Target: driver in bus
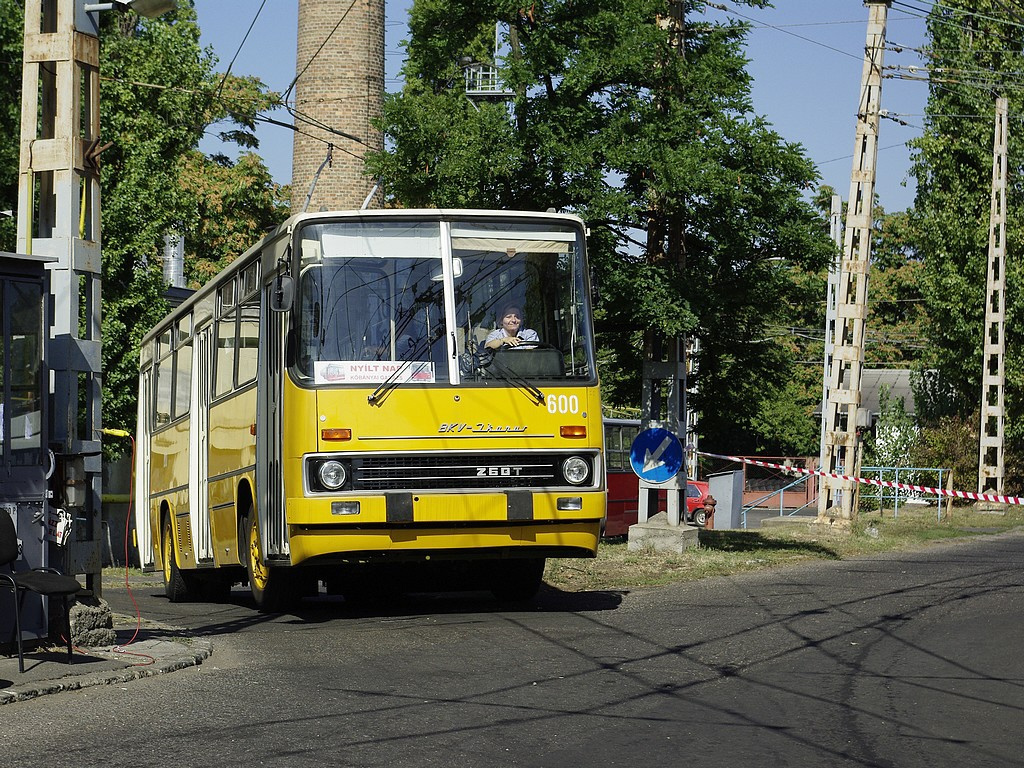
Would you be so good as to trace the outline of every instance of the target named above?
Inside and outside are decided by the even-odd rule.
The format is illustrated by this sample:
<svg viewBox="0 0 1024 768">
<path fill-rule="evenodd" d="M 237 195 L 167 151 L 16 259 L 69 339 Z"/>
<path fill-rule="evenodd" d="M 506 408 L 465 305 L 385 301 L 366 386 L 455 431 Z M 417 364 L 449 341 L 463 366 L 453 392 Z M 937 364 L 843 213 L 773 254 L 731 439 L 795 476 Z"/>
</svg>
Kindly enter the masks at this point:
<svg viewBox="0 0 1024 768">
<path fill-rule="evenodd" d="M 491 350 L 496 350 L 504 346 L 516 347 L 525 342 L 539 342 L 539 336 L 535 330 L 524 327 L 523 312 L 517 304 L 509 304 L 504 307 L 501 314 L 501 321 L 500 326 L 488 334 L 484 343 L 484 347 Z"/>
</svg>

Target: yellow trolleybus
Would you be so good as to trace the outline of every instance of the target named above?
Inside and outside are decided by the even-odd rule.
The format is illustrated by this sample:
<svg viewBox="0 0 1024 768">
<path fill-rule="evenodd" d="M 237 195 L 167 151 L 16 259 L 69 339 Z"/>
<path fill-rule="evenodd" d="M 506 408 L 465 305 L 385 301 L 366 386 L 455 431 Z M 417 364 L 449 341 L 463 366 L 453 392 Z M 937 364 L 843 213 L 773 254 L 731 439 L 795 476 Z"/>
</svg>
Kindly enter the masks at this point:
<svg viewBox="0 0 1024 768">
<path fill-rule="evenodd" d="M 594 557 L 606 503 L 602 457 L 602 422 L 593 344 L 584 224 L 565 214 L 455 210 L 360 211 L 295 215 L 184 302 L 146 336 L 141 347 L 138 422 L 136 531 L 143 567 L 162 570 L 170 600 L 213 599 L 247 580 L 258 608 L 274 611 L 320 587 L 348 596 L 383 587 L 488 589 L 502 599 L 525 599 L 537 592 L 546 557 Z M 518 310 L 528 341 L 492 350 L 484 342 L 511 306 Z"/>
</svg>

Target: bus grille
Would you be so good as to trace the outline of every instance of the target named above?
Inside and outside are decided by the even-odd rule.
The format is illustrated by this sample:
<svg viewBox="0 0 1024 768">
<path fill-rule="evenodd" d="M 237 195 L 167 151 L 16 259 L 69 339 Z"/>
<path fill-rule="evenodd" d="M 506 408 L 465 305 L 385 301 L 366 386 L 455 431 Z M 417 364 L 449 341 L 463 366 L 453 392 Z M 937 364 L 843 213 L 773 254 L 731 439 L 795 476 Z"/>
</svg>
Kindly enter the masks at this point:
<svg viewBox="0 0 1024 768">
<path fill-rule="evenodd" d="M 559 466 L 570 454 L 510 454 L 498 456 L 408 454 L 364 457 L 353 461 L 353 490 L 464 489 L 473 490 L 565 486 Z"/>
</svg>

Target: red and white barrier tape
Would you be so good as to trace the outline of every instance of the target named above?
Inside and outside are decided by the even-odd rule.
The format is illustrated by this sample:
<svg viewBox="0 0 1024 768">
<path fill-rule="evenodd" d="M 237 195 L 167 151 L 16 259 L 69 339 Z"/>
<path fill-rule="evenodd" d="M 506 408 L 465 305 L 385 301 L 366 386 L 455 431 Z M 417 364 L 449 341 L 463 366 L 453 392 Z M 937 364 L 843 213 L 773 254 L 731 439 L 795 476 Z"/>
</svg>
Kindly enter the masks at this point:
<svg viewBox="0 0 1024 768">
<path fill-rule="evenodd" d="M 959 491 L 894 482 L 884 480 L 850 476 L 795 466 L 785 465 L 746 458 L 702 452 L 697 455 L 713 458 L 803 474 L 828 477 L 870 485 L 932 494 L 940 496 L 1002 503 L 1014 505 L 1024 505 L 1024 498 L 1019 497 Z"/>
</svg>

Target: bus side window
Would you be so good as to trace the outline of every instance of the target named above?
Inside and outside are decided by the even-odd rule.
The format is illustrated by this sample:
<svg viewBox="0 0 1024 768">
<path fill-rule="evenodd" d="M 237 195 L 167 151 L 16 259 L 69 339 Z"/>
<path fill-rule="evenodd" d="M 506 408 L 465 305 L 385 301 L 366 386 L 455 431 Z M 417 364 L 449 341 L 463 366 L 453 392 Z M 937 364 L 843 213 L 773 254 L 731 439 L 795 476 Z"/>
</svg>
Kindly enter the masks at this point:
<svg viewBox="0 0 1024 768">
<path fill-rule="evenodd" d="M 218 397 L 228 393 L 233 389 L 233 385 L 236 333 L 236 311 L 232 312 L 217 322 L 214 396 Z"/>
<path fill-rule="evenodd" d="M 619 426 L 607 427 L 606 440 L 607 445 L 608 465 L 610 469 L 616 470 L 620 471 L 626 469 L 628 462 L 624 459 L 622 442 L 623 432 L 623 428 Z"/>
<path fill-rule="evenodd" d="M 237 350 L 237 384 L 241 386 L 254 380 L 257 374 L 259 323 L 260 309 L 257 296 L 256 302 L 250 302 L 242 305 L 239 326 Z"/>
<path fill-rule="evenodd" d="M 235 278 L 231 277 L 217 290 L 217 314 L 214 371 L 214 398 L 231 392 L 234 387 L 234 375 L 237 315 L 235 284 Z"/>
<path fill-rule="evenodd" d="M 192 357 L 192 343 L 190 339 L 174 352 L 175 366 L 175 386 L 172 418 L 177 418 L 186 415 L 189 410 L 191 387 Z"/>
<path fill-rule="evenodd" d="M 161 426 L 169 423 L 171 418 L 173 371 L 173 354 L 167 354 L 164 358 L 158 361 L 154 370 L 155 383 L 154 420 L 154 425 Z"/>
</svg>

